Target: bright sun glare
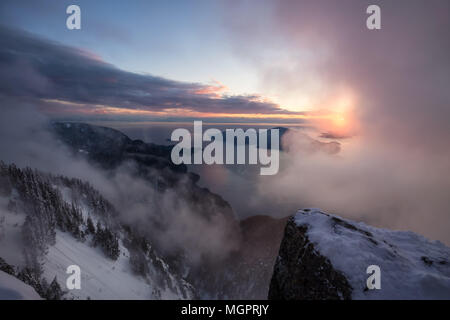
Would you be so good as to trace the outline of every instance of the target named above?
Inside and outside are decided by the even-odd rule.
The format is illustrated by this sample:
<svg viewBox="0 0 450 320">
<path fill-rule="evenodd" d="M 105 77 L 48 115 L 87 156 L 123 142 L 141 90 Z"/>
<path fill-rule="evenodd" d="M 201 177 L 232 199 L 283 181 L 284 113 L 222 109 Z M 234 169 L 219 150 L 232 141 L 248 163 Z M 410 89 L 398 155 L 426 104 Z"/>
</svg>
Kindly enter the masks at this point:
<svg viewBox="0 0 450 320">
<path fill-rule="evenodd" d="M 337 98 L 335 97 L 334 101 L 327 104 L 331 107 L 323 108 L 327 110 L 328 114 L 323 121 L 319 121 L 319 129 L 328 132 L 338 135 L 346 136 L 354 134 L 357 127 L 357 122 L 354 115 L 355 105 L 356 104 L 354 95 L 348 91 L 344 92 L 341 92 Z"/>
</svg>

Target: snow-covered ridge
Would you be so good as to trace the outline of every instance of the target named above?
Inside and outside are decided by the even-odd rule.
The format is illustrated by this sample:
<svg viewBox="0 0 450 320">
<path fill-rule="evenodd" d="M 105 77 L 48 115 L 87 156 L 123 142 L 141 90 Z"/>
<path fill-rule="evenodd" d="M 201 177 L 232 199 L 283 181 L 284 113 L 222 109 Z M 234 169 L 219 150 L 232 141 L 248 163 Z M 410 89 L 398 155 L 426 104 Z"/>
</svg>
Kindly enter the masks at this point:
<svg viewBox="0 0 450 320">
<path fill-rule="evenodd" d="M 438 241 L 431 241 L 413 232 L 395 231 L 372 227 L 360 222 L 356 222 L 323 212 L 318 209 L 305 209 L 299 211 L 288 223 L 273 275 L 269 297 L 277 299 L 316 298 L 331 298 L 372 299 L 450 299 L 450 248 Z M 380 266 L 381 275 L 381 289 L 368 289 L 366 282 L 371 274 L 365 273 L 370 265 Z M 289 281 L 303 287 L 300 289 L 289 285 Z M 322 294 L 317 293 L 318 288 L 322 290 Z M 284 295 L 290 290 L 290 294 Z"/>
</svg>

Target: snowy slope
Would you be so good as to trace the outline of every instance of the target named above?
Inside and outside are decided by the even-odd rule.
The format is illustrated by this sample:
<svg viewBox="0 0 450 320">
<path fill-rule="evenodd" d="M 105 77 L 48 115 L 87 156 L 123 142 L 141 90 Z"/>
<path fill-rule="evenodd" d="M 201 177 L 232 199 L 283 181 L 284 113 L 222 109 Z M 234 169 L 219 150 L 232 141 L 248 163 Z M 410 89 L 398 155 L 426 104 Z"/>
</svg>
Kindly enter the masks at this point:
<svg viewBox="0 0 450 320">
<path fill-rule="evenodd" d="M 133 274 L 132 270 L 129 263 L 129 252 L 121 243 L 120 248 L 121 254 L 117 260 L 108 259 L 98 248 L 94 248 L 81 242 L 76 240 L 67 233 L 57 232 L 56 240 L 56 244 L 50 248 L 44 262 L 44 276 L 50 280 L 55 276 L 63 289 L 67 291 L 66 298 L 83 299 L 175 299 L 182 298 L 182 293 L 166 288 L 162 289 L 155 283 L 150 282 L 151 279 L 147 279 Z M 65 280 L 68 276 L 65 271 L 69 265 L 78 265 L 81 270 L 81 289 L 77 289 L 69 290 L 65 289 Z M 155 288 L 163 291 L 156 294 Z"/>
<path fill-rule="evenodd" d="M 122 253 L 116 261 L 106 258 L 98 248 L 94 248 L 76 240 L 67 233 L 57 232 L 56 240 L 56 244 L 50 248 L 45 258 L 44 267 L 44 276 L 51 280 L 55 275 L 62 288 L 65 288 L 64 280 L 68 277 L 66 270 L 69 265 L 78 265 L 81 270 L 81 290 L 76 289 L 68 291 L 68 297 L 78 299 L 149 299 L 153 298 L 151 288 L 145 280 L 133 275 L 130 267 L 128 263 L 128 258 L 126 250 L 122 245 L 120 248 Z"/>
<path fill-rule="evenodd" d="M 318 209 L 305 209 L 297 212 L 293 219 L 288 223 L 287 230 L 296 230 L 284 239 L 279 253 L 283 256 L 278 258 L 273 279 L 273 297 L 280 297 L 287 288 L 283 281 L 294 280 L 292 275 L 296 274 L 295 278 L 302 277 L 298 272 L 303 268 L 303 273 L 308 272 L 310 278 L 314 278 L 316 286 L 309 289 L 315 290 L 326 282 L 333 282 L 333 286 L 323 287 L 330 292 L 336 293 L 341 297 L 351 291 L 351 299 L 450 299 L 450 249 L 438 241 L 430 241 L 423 237 L 412 232 L 394 231 L 372 227 L 365 224 L 344 219 L 340 217 L 322 212 Z M 381 289 L 367 289 L 366 281 L 371 274 L 365 273 L 369 265 L 378 265 L 381 270 Z M 323 257 L 313 271 L 302 263 L 306 261 L 313 261 L 317 262 L 317 256 Z M 298 262 L 289 261 L 295 254 L 299 254 Z M 283 271 L 286 266 L 289 270 L 289 274 Z M 329 271 L 320 273 L 321 268 Z M 328 264 L 334 270 L 330 271 Z M 340 275 L 345 277 L 339 280 Z M 297 244 L 291 243 L 297 240 Z"/>
<path fill-rule="evenodd" d="M 41 299 L 40 297 L 32 287 L 26 284 L 14 277 L 0 270 L 0 300 L 37 300 Z"/>
</svg>

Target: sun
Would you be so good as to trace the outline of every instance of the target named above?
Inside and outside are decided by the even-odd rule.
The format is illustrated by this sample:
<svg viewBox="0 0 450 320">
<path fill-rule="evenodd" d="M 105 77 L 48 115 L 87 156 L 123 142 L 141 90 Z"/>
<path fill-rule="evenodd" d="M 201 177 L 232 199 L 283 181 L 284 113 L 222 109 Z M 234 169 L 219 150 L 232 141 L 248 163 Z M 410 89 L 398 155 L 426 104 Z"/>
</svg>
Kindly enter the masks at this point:
<svg viewBox="0 0 450 320">
<path fill-rule="evenodd" d="M 358 127 L 355 112 L 357 103 L 354 93 L 347 90 L 344 92 L 339 92 L 339 94 L 333 96 L 330 100 L 326 101 L 326 105 L 323 107 L 322 112 L 323 118 L 318 121 L 318 129 L 336 136 L 350 136 L 354 135 Z"/>
<path fill-rule="evenodd" d="M 347 118 L 343 115 L 336 115 L 338 116 L 333 117 L 332 121 L 334 126 L 340 128 L 346 128 L 344 127 L 348 126 L 348 122 Z"/>
<path fill-rule="evenodd" d="M 321 121 L 319 128 L 324 131 L 340 136 L 347 135 L 349 131 L 351 131 L 352 124 L 351 123 L 351 115 L 346 112 L 345 114 L 341 112 L 337 113 L 332 112 L 325 117 L 324 121 Z"/>
</svg>

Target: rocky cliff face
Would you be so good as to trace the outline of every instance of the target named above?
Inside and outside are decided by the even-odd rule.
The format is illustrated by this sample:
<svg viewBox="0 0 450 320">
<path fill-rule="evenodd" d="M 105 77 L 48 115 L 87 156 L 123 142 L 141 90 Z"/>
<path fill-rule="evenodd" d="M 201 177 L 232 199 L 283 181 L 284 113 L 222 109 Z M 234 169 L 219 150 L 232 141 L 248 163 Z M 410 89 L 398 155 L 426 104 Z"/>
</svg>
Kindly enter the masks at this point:
<svg viewBox="0 0 450 320">
<path fill-rule="evenodd" d="M 412 232 L 394 231 L 370 227 L 364 224 L 344 219 L 337 216 L 325 213 L 317 209 L 304 209 L 288 220 L 284 235 L 276 261 L 268 295 L 269 299 L 298 300 L 309 299 L 450 299 L 450 249 L 438 241 L 430 241 Z M 368 289 L 367 280 L 373 273 L 367 273 L 367 268 L 373 265 L 380 267 L 380 289 Z"/>
<path fill-rule="evenodd" d="M 269 299 L 286 300 L 346 299 L 350 299 L 351 295 L 352 289 L 345 276 L 340 272 L 334 269 L 330 261 L 318 251 L 308 237 L 308 226 L 305 225 L 297 226 L 293 217 L 288 220 L 277 260 L 274 269 L 274 273 L 270 284 L 269 293 Z"/>
</svg>

